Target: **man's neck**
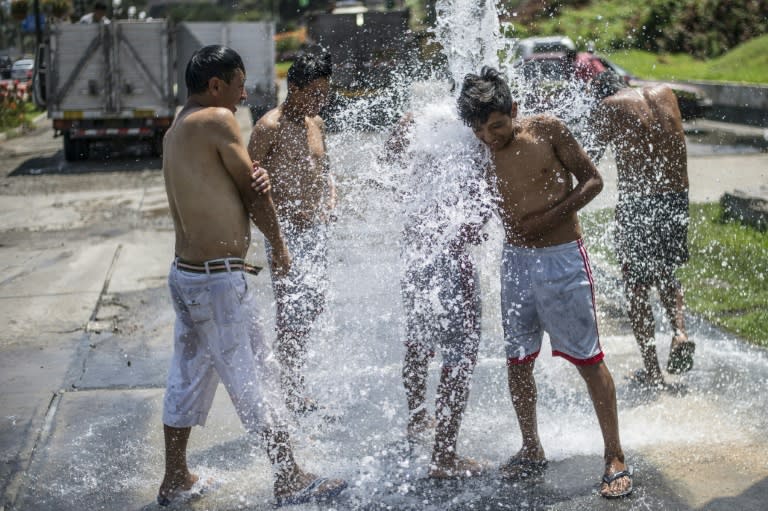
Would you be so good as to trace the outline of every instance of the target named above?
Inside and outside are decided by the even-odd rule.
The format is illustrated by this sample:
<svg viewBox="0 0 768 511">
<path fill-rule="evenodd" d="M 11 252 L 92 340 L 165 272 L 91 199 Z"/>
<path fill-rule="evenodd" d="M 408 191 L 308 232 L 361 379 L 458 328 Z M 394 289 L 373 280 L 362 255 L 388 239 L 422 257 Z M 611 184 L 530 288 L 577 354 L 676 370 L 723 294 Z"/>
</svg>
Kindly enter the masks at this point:
<svg viewBox="0 0 768 511">
<path fill-rule="evenodd" d="M 282 113 L 289 121 L 298 123 L 303 122 L 306 116 L 304 112 L 303 104 L 290 94 L 289 94 L 283 104 L 281 109 Z"/>
</svg>

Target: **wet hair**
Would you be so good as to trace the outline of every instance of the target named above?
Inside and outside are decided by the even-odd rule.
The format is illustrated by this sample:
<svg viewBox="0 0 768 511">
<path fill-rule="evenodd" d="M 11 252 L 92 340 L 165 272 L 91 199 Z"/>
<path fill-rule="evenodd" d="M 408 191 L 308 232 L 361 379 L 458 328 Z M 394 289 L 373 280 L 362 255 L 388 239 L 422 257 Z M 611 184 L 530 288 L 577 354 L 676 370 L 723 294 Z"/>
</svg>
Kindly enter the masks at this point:
<svg viewBox="0 0 768 511">
<path fill-rule="evenodd" d="M 615 94 L 620 90 L 628 86 L 621 77 L 612 70 L 609 69 L 599 74 L 592 79 L 590 83 L 590 89 L 593 95 L 599 99 L 603 99 Z"/>
<path fill-rule="evenodd" d="M 484 66 L 481 70 L 479 75 L 469 74 L 465 76 L 457 102 L 459 116 L 466 125 L 475 127 L 486 122 L 490 115 L 494 112 L 509 114 L 514 104 L 509 86 L 501 73 L 492 67 Z"/>
<path fill-rule="evenodd" d="M 243 61 L 239 54 L 231 48 L 220 45 L 210 45 L 199 49 L 193 54 L 188 63 L 185 72 L 185 83 L 190 94 L 204 93 L 207 89 L 209 80 L 215 77 L 220 78 L 229 84 L 238 68 L 245 73 Z"/>
<path fill-rule="evenodd" d="M 287 76 L 287 81 L 289 85 L 293 85 L 302 88 L 314 81 L 321 78 L 329 78 L 332 73 L 332 58 L 330 52 L 319 46 L 313 46 L 304 50 L 296 57 L 288 71 Z"/>
</svg>

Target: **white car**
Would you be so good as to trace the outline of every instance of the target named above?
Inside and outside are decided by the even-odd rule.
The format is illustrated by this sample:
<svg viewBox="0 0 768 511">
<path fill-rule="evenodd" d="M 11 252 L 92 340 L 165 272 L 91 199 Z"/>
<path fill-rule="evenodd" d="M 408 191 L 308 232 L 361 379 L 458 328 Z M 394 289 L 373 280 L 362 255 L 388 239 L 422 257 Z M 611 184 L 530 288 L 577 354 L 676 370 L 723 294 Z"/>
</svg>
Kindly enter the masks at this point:
<svg viewBox="0 0 768 511">
<path fill-rule="evenodd" d="M 32 79 L 34 70 L 34 59 L 20 59 L 13 63 L 11 70 L 11 79 L 14 80 L 27 81 Z"/>
<path fill-rule="evenodd" d="M 520 59 L 526 59 L 536 53 L 545 53 L 558 52 L 575 51 L 576 47 L 572 39 L 567 36 L 539 36 L 535 37 L 531 37 L 519 40 L 516 46 L 516 56 Z"/>
</svg>

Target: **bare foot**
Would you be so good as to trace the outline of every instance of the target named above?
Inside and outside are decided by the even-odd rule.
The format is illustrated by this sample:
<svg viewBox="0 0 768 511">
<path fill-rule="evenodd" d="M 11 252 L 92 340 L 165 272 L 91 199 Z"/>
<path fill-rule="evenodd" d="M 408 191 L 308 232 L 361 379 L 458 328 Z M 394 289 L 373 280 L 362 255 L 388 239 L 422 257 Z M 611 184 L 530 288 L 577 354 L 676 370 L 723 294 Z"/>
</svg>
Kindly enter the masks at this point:
<svg viewBox="0 0 768 511">
<path fill-rule="evenodd" d="M 631 494 L 633 489 L 632 473 L 632 469 L 623 462 L 616 459 L 606 464 L 606 469 L 601 481 L 600 496 L 607 498 L 618 498 L 627 496 Z"/>
<path fill-rule="evenodd" d="M 446 479 L 467 478 L 481 475 L 485 468 L 482 464 L 470 458 L 464 458 L 456 456 L 450 462 L 442 463 L 433 462 L 430 466 L 428 477 L 436 479 Z"/>
<path fill-rule="evenodd" d="M 656 388 L 660 389 L 664 388 L 666 384 L 660 372 L 656 373 L 657 372 L 650 373 L 645 369 L 639 369 L 632 374 L 629 379 L 643 387 L 650 388 Z"/>
<path fill-rule="evenodd" d="M 540 449 L 535 452 L 526 452 L 520 451 L 499 467 L 502 478 L 512 481 L 518 481 L 541 475 L 543 474 L 548 464 L 545 456 L 543 450 Z"/>
<path fill-rule="evenodd" d="M 278 506 L 299 504 L 309 502 L 321 502 L 329 499 L 339 494 L 348 486 L 346 481 L 339 479 L 331 479 L 319 477 L 313 474 L 296 469 L 292 474 L 286 476 L 278 477 L 274 485 L 274 492 Z"/>
<path fill-rule="evenodd" d="M 166 475 L 158 492 L 157 501 L 160 506 L 167 506 L 182 493 L 190 490 L 200 478 L 196 475 L 188 472 L 182 476 L 170 477 Z"/>
<path fill-rule="evenodd" d="M 407 428 L 407 435 L 408 441 L 412 443 L 417 442 L 428 442 L 436 426 L 436 419 L 422 410 L 422 412 L 410 416 Z"/>
</svg>

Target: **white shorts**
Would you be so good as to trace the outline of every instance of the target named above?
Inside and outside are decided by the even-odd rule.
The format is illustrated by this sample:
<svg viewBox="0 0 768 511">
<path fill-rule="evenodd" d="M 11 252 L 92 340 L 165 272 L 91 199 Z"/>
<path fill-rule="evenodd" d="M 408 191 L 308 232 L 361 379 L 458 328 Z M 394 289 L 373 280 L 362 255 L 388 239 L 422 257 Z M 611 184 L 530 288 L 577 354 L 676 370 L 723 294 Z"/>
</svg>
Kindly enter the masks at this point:
<svg viewBox="0 0 768 511">
<path fill-rule="evenodd" d="M 586 250 L 581 240 L 554 246 L 541 248 L 523 248 L 505 244 L 502 258 L 501 287 L 502 315 L 508 364 L 521 364 L 529 362 L 538 356 L 544 331 L 549 334 L 553 355 L 562 357 L 577 365 L 588 365 L 600 362 L 604 356 L 600 346 L 595 307 L 592 274 Z"/>
<path fill-rule="evenodd" d="M 266 427 L 282 429 L 284 423 L 283 400 L 279 385 L 279 370 L 269 346 L 264 342 L 254 297 L 244 272 L 235 270 L 216 273 L 194 273 L 178 269 L 174 264 L 171 269 L 168 280 L 176 316 L 174 350 L 168 377 L 164 403 L 163 422 L 168 426 L 182 428 L 205 424 L 219 380 L 223 383 L 246 430 L 252 433 L 259 433 Z"/>
</svg>

